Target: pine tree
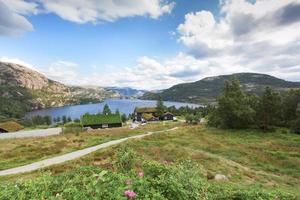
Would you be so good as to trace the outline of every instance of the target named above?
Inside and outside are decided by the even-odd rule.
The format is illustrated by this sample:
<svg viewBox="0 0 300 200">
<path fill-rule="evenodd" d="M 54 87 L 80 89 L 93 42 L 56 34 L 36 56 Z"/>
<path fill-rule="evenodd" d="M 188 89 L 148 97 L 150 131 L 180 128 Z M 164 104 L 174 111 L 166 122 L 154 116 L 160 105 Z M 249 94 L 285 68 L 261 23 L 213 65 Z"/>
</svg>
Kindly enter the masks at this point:
<svg viewBox="0 0 300 200">
<path fill-rule="evenodd" d="M 64 124 L 68 123 L 67 122 L 67 117 L 64 115 L 62 118 L 63 125 Z"/>
<path fill-rule="evenodd" d="M 108 105 L 109 104 L 105 104 L 103 108 L 103 113 L 102 111 L 103 114 L 107 115 L 112 113 Z"/>
<path fill-rule="evenodd" d="M 156 106 L 157 112 L 156 113 L 159 118 L 165 113 L 166 107 L 164 105 L 161 97 L 159 97 L 159 99 L 157 101 Z"/>
<path fill-rule="evenodd" d="M 291 128 L 293 132 L 300 134 L 300 103 L 299 103 L 296 110 L 296 114 L 297 118 L 292 122 L 292 124 Z"/>
<path fill-rule="evenodd" d="M 258 113 L 259 121 L 259 126 L 265 131 L 273 129 L 274 127 L 280 123 L 281 113 L 281 98 L 279 94 L 268 87 L 266 87 L 266 88 L 263 95 L 260 100 L 259 105 Z"/>
<path fill-rule="evenodd" d="M 297 106 L 300 102 L 300 89 L 296 90 L 291 89 L 290 91 L 285 94 L 283 100 L 282 105 L 283 119 L 285 123 L 284 125 L 287 126 L 289 126 L 293 120 L 294 120 L 297 118 L 296 113 Z"/>
<path fill-rule="evenodd" d="M 51 116 L 44 116 L 44 121 L 46 125 L 51 125 L 52 123 L 52 121 Z"/>
<path fill-rule="evenodd" d="M 218 107 L 215 114 L 219 116 L 214 117 L 220 121 L 220 126 L 227 128 L 244 128 L 248 127 L 253 124 L 255 112 L 251 107 L 249 101 L 248 97 L 244 94 L 240 87 L 239 81 L 235 77 L 229 81 L 226 81 L 223 91 L 221 95 L 218 99 Z"/>
<path fill-rule="evenodd" d="M 127 118 L 126 114 L 122 114 L 121 119 L 124 124 L 127 120 Z"/>
</svg>

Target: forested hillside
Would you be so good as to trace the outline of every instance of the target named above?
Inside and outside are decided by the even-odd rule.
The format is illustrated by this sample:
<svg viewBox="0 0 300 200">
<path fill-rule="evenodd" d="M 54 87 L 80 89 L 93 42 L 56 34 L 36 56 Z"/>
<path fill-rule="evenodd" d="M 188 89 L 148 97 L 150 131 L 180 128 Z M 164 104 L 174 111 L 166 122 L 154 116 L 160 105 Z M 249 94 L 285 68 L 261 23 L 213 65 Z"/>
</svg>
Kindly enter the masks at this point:
<svg viewBox="0 0 300 200">
<path fill-rule="evenodd" d="M 300 82 L 293 82 L 287 81 L 268 75 L 264 74 L 250 73 L 237 73 L 237 74 L 217 76 L 213 77 L 208 77 L 196 82 L 179 84 L 174 86 L 159 93 L 145 93 L 142 97 L 142 99 L 156 99 L 160 96 L 164 100 L 199 103 L 214 102 L 216 98 L 220 93 L 224 85 L 225 81 L 230 79 L 234 76 L 238 79 L 241 85 L 242 90 L 247 93 L 253 93 L 261 95 L 267 86 L 277 91 L 286 91 L 292 88 L 300 88 Z"/>
</svg>

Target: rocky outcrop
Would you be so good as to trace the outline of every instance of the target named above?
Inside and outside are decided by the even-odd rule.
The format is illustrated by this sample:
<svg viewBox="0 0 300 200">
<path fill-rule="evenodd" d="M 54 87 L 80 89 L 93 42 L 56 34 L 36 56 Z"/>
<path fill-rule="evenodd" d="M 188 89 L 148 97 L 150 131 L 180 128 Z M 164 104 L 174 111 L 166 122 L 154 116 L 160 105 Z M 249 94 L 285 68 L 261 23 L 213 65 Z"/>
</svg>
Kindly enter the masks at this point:
<svg viewBox="0 0 300 200">
<path fill-rule="evenodd" d="M 64 92 L 68 91 L 68 89 L 65 85 L 55 81 L 50 80 L 45 76 L 42 74 L 38 72 L 17 64 L 8 63 L 0 62 L 0 82 L 1 84 L 5 84 L 11 86 L 19 86 L 32 90 L 43 90 L 41 89 L 51 92 Z"/>
<path fill-rule="evenodd" d="M 30 69 L 18 64 L 0 62 L 0 82 L 1 86 L 0 97 L 10 98 L 10 96 L 16 96 L 16 92 L 12 90 L 15 88 L 20 87 L 25 89 L 31 94 L 32 98 L 30 102 L 32 102 L 31 105 L 32 109 L 36 109 L 48 107 L 55 107 L 74 104 L 78 104 L 103 101 L 103 99 L 112 97 L 116 97 L 116 93 L 101 87 L 88 88 L 80 87 L 67 86 L 61 83 L 49 79 L 44 75 L 34 70 Z M 22 96 L 23 94 L 18 95 Z"/>
</svg>

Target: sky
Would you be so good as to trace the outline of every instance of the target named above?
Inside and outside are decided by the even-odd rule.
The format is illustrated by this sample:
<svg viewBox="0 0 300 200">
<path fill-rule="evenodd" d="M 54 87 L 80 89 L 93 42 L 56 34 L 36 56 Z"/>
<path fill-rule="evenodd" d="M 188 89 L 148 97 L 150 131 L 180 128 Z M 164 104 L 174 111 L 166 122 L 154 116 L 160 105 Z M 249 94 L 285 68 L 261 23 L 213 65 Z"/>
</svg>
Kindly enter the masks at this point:
<svg viewBox="0 0 300 200">
<path fill-rule="evenodd" d="M 241 72 L 253 72 L 270 74 L 286 80 L 300 81 L 300 0 L 124 0 L 0 0 L 0 61 L 20 64 L 38 71 L 52 79 L 70 85 L 86 85 L 128 87 L 151 90 L 164 89 L 180 83 L 196 81 L 206 77 Z"/>
</svg>

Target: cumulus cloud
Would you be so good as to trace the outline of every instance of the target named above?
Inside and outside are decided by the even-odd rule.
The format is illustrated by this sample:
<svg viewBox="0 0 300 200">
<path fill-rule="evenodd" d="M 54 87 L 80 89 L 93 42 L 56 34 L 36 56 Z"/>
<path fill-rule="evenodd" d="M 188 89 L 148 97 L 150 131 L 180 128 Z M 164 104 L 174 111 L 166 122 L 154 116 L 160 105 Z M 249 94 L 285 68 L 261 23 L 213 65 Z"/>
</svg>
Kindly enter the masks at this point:
<svg viewBox="0 0 300 200">
<path fill-rule="evenodd" d="M 6 6 L 9 4 L 5 4 L 2 0 L 0 0 L 0 35 L 13 36 L 17 36 L 25 32 L 34 30 L 33 29 L 33 27 L 31 23 L 23 16 L 19 14 L 15 11 L 10 8 L 12 7 Z"/>
<path fill-rule="evenodd" d="M 175 5 L 175 2 L 167 2 L 163 0 L 103 0 L 102 1 L 96 0 L 82 1 L 84 0 L 34 0 L 30 1 L 22 0 L 0 0 L 0 35 L 8 35 L 6 36 L 18 35 L 33 30 L 33 25 L 24 17 L 33 14 L 42 14 L 53 13 L 65 20 L 81 24 L 87 23 L 91 23 L 95 24 L 103 22 L 112 22 L 118 20 L 119 18 L 139 16 L 148 16 L 154 19 L 156 19 L 165 14 L 171 13 L 172 10 Z"/>
<path fill-rule="evenodd" d="M 185 16 L 185 21 L 176 28 L 179 35 L 178 41 L 188 47 L 188 53 L 199 59 L 207 61 L 215 70 L 215 74 L 223 74 L 227 72 L 234 72 L 235 68 L 241 71 L 251 71 L 269 73 L 284 78 L 295 79 L 296 72 L 299 78 L 300 74 L 296 69 L 300 69 L 300 50 L 299 46 L 300 42 L 300 0 L 256 0 L 255 2 L 246 0 L 222 0 L 220 3 L 220 17 L 216 18 L 210 11 L 201 11 L 189 13 Z M 294 73 L 288 73 L 290 69 Z"/>
<path fill-rule="evenodd" d="M 39 12 L 38 7 L 38 3 L 32 1 L 32 2 L 21 0 L 0 0 L 3 2 L 13 11 L 17 13 L 25 15 L 36 14 Z"/>
<path fill-rule="evenodd" d="M 166 14 L 171 12 L 175 4 L 174 2 L 168 3 L 162 0 L 151 0 L 153 1 L 145 0 L 103 0 L 100 2 L 97 0 L 82 1 L 82 0 L 41 0 L 39 1 L 44 12 L 54 13 L 63 19 L 81 24 L 86 23 L 99 23 L 107 21 L 109 22 L 114 21 L 120 18 L 138 16 L 148 16 L 152 18 L 156 19 L 162 15 Z"/>
<path fill-rule="evenodd" d="M 176 34 L 172 32 L 172 37 L 178 37 L 178 41 L 186 46 L 188 50 L 173 57 L 160 60 L 145 56 L 138 58 L 135 65 L 131 67 L 114 71 L 110 73 L 97 73 L 97 66 L 91 67 L 96 71 L 91 74 L 83 75 L 78 72 L 80 66 L 73 62 L 60 61 L 52 63 L 44 73 L 53 79 L 67 84 L 78 85 L 125 86 L 148 89 L 157 89 L 166 88 L 179 83 L 193 81 L 209 76 L 243 72 L 256 72 L 267 73 L 281 78 L 300 81 L 300 0 L 258 0 L 254 1 L 242 0 L 221 0 L 220 5 L 220 12 L 217 18 L 212 12 L 203 10 L 186 14 L 184 22 L 178 25 Z M 58 0 L 48 1 L 39 0 L 39 2 L 47 12 L 52 12 L 67 20 L 79 23 L 96 23 L 104 21 L 114 21 L 121 17 L 140 16 L 148 16 L 155 18 L 171 11 L 175 4 L 157 0 L 151 2 L 142 0 L 137 1 L 131 0 L 104 0 L 100 6 L 91 0 L 81 5 L 83 1 L 75 0 L 68 0 L 62 1 Z"/>
</svg>

